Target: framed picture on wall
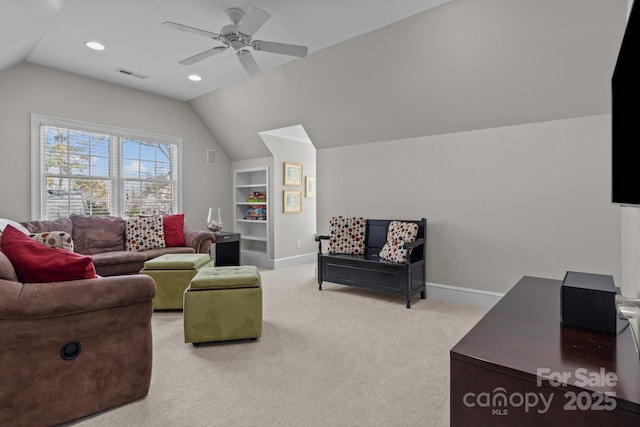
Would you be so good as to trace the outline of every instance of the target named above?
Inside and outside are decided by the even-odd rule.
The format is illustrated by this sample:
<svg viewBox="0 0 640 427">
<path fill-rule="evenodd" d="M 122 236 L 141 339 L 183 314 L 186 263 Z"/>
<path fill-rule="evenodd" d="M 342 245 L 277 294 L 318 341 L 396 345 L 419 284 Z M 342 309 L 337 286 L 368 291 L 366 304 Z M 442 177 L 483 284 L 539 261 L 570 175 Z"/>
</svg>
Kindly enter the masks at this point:
<svg viewBox="0 0 640 427">
<path fill-rule="evenodd" d="M 305 196 L 308 198 L 315 198 L 316 196 L 316 181 L 315 177 L 307 176 L 305 178 Z"/>
<path fill-rule="evenodd" d="M 294 213 L 301 212 L 301 206 L 302 192 L 299 190 L 283 190 L 283 213 Z"/>
<path fill-rule="evenodd" d="M 284 173 L 283 182 L 285 186 L 302 186 L 302 165 L 300 164 L 284 162 Z"/>
</svg>

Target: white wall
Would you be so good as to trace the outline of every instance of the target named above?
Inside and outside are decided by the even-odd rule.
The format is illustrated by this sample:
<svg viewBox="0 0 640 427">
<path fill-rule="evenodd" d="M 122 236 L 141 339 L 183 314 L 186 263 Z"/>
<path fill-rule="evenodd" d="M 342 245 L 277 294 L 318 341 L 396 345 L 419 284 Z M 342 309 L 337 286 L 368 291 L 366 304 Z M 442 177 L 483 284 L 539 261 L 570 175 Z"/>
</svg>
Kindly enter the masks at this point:
<svg viewBox="0 0 640 427">
<path fill-rule="evenodd" d="M 279 262 L 289 258 L 314 254 L 317 247 L 314 238 L 316 231 L 316 198 L 305 198 L 304 176 L 316 176 L 316 150 L 312 144 L 262 133 L 261 137 L 273 155 L 274 163 L 272 185 L 272 205 L 273 246 L 273 258 L 277 267 Z M 284 162 L 301 164 L 303 168 L 303 179 L 301 187 L 283 186 Z M 302 190 L 302 211 L 298 213 L 283 213 L 283 190 Z M 300 241 L 300 248 L 297 247 L 297 241 Z"/>
<path fill-rule="evenodd" d="M 231 185 L 230 160 L 187 103 L 135 90 L 28 63 L 23 63 L 0 72 L 0 180 L 2 187 L 0 194 L 0 216 L 22 221 L 30 218 L 30 114 L 34 113 L 74 120 L 167 135 L 183 137 L 183 199 L 186 222 L 189 227 L 205 229 L 208 208 L 212 206 L 231 206 Z M 213 165 L 207 164 L 206 149 L 214 149 L 217 153 L 217 163 Z M 230 217 L 231 209 L 225 216 Z"/>
<path fill-rule="evenodd" d="M 561 279 L 567 270 L 612 274 L 618 285 L 620 276 L 620 207 L 610 204 L 610 114 L 580 118 L 335 148 L 317 150 L 318 200 L 318 233 L 327 233 L 329 218 L 334 215 L 364 216 L 370 218 L 427 218 L 427 282 L 505 293 L 524 275 Z"/>
</svg>

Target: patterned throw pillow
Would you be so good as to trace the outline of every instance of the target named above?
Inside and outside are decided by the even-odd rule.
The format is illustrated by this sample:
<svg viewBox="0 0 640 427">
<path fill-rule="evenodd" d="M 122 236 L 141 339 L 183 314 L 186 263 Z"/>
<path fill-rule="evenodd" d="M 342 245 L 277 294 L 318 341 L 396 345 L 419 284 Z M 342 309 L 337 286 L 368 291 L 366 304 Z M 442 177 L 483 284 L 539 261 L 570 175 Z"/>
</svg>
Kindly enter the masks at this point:
<svg viewBox="0 0 640 427">
<path fill-rule="evenodd" d="M 34 233 L 29 234 L 29 237 L 40 243 L 44 245 L 52 248 L 56 248 L 68 250 L 72 252 L 74 251 L 74 244 L 71 235 L 65 232 L 61 231 L 50 231 L 52 232 Z"/>
<path fill-rule="evenodd" d="M 330 221 L 330 228 L 329 245 L 328 250 L 330 254 L 363 254 L 365 251 L 365 243 L 366 219 L 361 217 L 354 217 L 352 218 L 339 216 L 337 217 L 332 217 Z"/>
<path fill-rule="evenodd" d="M 164 235 L 162 217 L 160 216 L 151 216 L 153 217 L 140 218 L 142 217 L 127 218 L 125 223 L 126 237 L 126 251 L 142 251 L 150 249 L 164 248 L 166 247 Z"/>
<path fill-rule="evenodd" d="M 387 240 L 379 254 L 379 257 L 386 260 L 398 263 L 407 263 L 407 251 L 404 247 L 405 242 L 414 242 L 418 233 L 419 226 L 415 223 L 396 221 L 391 221 L 387 234 Z"/>
</svg>

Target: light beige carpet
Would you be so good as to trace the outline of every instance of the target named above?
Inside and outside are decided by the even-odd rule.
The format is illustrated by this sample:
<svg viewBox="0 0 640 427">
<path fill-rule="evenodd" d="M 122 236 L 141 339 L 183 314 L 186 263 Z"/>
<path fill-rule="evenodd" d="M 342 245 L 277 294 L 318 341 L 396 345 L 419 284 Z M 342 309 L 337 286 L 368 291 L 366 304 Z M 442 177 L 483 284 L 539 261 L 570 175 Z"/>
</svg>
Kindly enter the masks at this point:
<svg viewBox="0 0 640 427">
<path fill-rule="evenodd" d="M 263 270 L 263 336 L 256 341 L 203 344 L 196 348 L 183 342 L 182 312 L 155 312 L 153 318 L 154 359 L 150 392 L 146 398 L 75 422 L 78 426 L 449 426 L 449 350 L 488 310 L 444 301 L 412 299 L 412 309 L 406 309 L 403 298 L 329 283 L 323 283 L 323 291 L 318 291 L 315 275 L 315 263 L 275 270 Z"/>
</svg>

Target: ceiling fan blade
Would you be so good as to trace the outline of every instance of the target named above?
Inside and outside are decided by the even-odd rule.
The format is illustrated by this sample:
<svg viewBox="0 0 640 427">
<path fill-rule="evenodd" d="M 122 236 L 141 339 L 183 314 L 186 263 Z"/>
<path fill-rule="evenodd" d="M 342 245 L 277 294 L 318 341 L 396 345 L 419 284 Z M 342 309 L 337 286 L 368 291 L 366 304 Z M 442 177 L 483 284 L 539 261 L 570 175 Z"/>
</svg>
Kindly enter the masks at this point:
<svg viewBox="0 0 640 427">
<path fill-rule="evenodd" d="M 180 65 L 191 65 L 195 63 L 205 59 L 222 52 L 228 48 L 220 46 L 209 49 L 197 54 L 179 61 Z"/>
<path fill-rule="evenodd" d="M 237 52 L 236 54 L 240 62 L 249 76 L 254 76 L 262 72 L 250 51 L 244 49 Z"/>
<path fill-rule="evenodd" d="M 272 16 L 267 12 L 265 11 L 254 6 L 240 23 L 237 30 L 241 33 L 250 36 L 251 36 Z"/>
<path fill-rule="evenodd" d="M 198 35 L 213 39 L 221 39 L 219 34 L 196 28 L 169 21 L 167 21 L 162 23 L 163 26 L 177 30 Z"/>
<path fill-rule="evenodd" d="M 262 51 L 275 53 L 293 56 L 301 57 L 305 57 L 308 52 L 308 48 L 305 46 L 281 43 L 265 41 L 256 40 L 252 42 L 252 47 L 257 51 Z"/>
</svg>

